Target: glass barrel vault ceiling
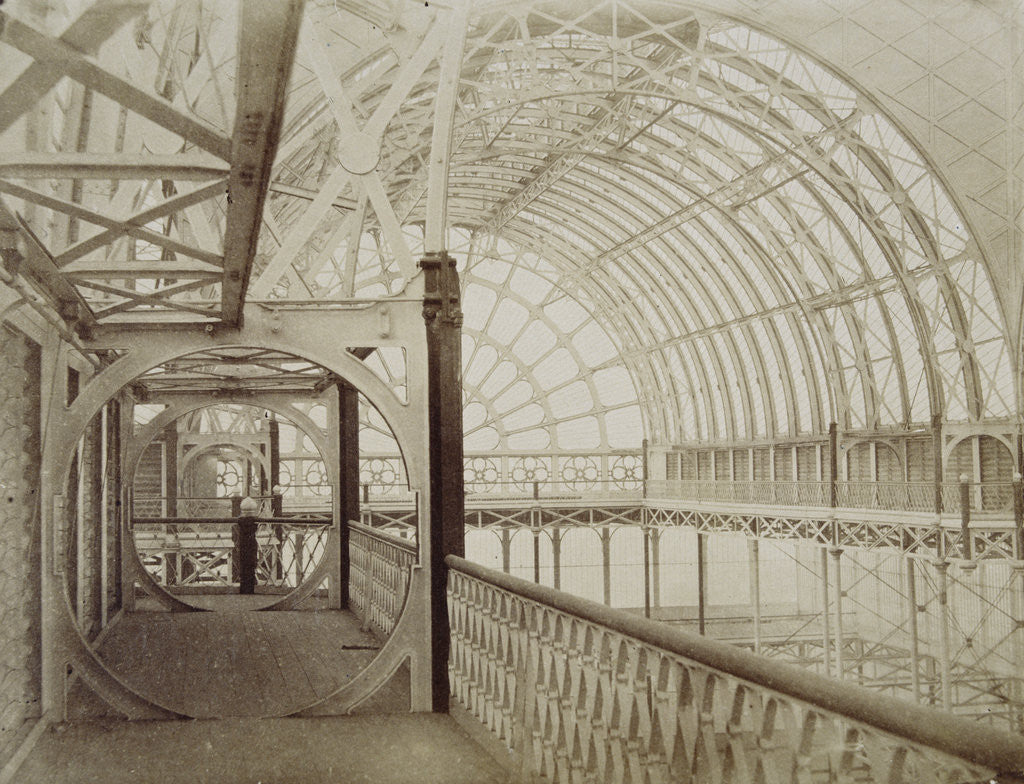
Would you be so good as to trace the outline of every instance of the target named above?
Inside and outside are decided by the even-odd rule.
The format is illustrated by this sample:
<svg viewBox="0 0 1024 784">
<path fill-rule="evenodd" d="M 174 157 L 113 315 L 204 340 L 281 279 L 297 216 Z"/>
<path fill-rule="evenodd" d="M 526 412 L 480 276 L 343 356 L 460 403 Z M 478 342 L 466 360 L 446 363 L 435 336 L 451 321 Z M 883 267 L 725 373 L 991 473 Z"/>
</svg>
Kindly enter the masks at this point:
<svg viewBox="0 0 1024 784">
<path fill-rule="evenodd" d="M 678 2 L 477 2 L 473 2 L 457 97 L 448 200 L 449 248 L 459 261 L 464 283 L 467 450 L 632 448 L 645 436 L 656 442 L 765 439 L 824 432 L 833 419 L 846 431 L 926 424 L 934 413 L 949 421 L 1001 418 L 1014 414 L 1014 363 L 988 266 L 959 208 L 918 147 L 857 86 L 788 45 L 734 20 Z M 311 199 L 338 169 L 340 135 L 322 79 L 327 63 L 362 118 L 372 117 L 428 30 L 434 10 L 420 5 L 310 0 L 307 8 L 254 277 L 276 271 L 261 297 L 330 300 L 389 296 L 403 289 L 397 255 L 421 253 L 426 180 L 438 64 L 428 67 L 385 128 L 377 172 L 403 233 L 389 232 L 357 179 L 345 186 L 317 222 L 307 217 Z M 233 4 L 158 2 L 132 34 L 139 44 L 120 68 L 151 56 L 193 114 L 225 130 L 232 113 L 233 54 L 210 44 L 233 35 Z M 305 218 L 316 224 L 295 248 L 291 267 L 276 273 L 287 229 Z"/>
<path fill-rule="evenodd" d="M 545 423 L 598 410 L 625 423 L 635 400 L 650 438 L 667 441 L 760 439 L 823 432 L 834 418 L 845 431 L 926 423 L 934 412 L 950 421 L 1009 416 L 1013 406 L 1011 364 L 990 278 L 960 214 L 918 150 L 863 94 L 809 57 L 740 23 L 689 14 L 680 3 L 517 4 L 481 9 L 473 20 L 462 72 L 450 182 L 449 219 L 464 229 L 452 249 L 468 256 L 466 358 L 468 431 L 490 449 L 483 432 L 494 425 L 503 447 L 514 448 L 528 415 Z M 480 335 L 480 324 L 515 332 L 499 312 L 527 308 L 532 328 L 543 331 L 561 304 L 585 311 L 616 353 L 569 360 L 575 340 L 565 342 L 567 362 L 549 362 L 563 371 L 581 366 L 575 383 L 546 377 L 526 337 L 506 345 L 504 361 L 517 368 L 523 399 L 507 436 L 490 390 L 473 385 L 483 354 L 501 362 L 504 335 Z M 616 425 L 588 425 L 578 431 L 614 447 Z M 534 273 L 513 287 L 498 259 Z M 552 385 L 573 402 L 554 411 L 547 403 Z M 382 290 L 389 276 L 366 266 L 367 283 Z M 619 375 L 597 376 L 612 370 L 628 370 L 633 389 Z M 411 221 L 422 215 L 422 202 L 411 209 Z"/>
</svg>

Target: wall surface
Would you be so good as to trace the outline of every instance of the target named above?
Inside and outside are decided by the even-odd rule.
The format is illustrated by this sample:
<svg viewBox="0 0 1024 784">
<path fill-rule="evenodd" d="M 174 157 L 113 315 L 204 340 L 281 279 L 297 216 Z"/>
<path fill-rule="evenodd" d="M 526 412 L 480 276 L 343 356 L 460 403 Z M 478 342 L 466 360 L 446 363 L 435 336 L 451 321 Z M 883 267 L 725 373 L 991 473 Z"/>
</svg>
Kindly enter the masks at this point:
<svg viewBox="0 0 1024 784">
<path fill-rule="evenodd" d="M 41 557 L 38 506 L 40 459 L 40 351 L 38 346 L 19 333 L 0 326 L 0 535 L 4 544 L 0 549 L 0 762 L 5 761 L 14 750 L 29 721 L 40 715 L 40 665 L 41 659 L 39 574 Z"/>
</svg>

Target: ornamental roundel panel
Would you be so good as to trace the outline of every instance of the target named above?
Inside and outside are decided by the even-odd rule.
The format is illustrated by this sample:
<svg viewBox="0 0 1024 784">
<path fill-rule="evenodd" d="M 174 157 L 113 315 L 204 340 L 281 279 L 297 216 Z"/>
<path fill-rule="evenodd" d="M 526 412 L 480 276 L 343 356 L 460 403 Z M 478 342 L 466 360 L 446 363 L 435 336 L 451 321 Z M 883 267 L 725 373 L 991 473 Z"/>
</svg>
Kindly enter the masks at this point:
<svg viewBox="0 0 1024 784">
<path fill-rule="evenodd" d="M 372 458 L 365 460 L 361 460 L 360 469 L 360 485 L 370 485 L 370 493 L 385 493 L 395 490 L 398 485 L 400 474 L 397 458 Z"/>
<path fill-rule="evenodd" d="M 223 460 L 219 459 L 216 464 L 217 470 L 215 481 L 218 497 L 227 497 L 240 494 L 244 487 L 244 469 L 239 461 L 231 460 Z"/>
<path fill-rule="evenodd" d="M 643 462 L 640 455 L 617 455 L 611 460 L 610 477 L 615 487 L 624 490 L 634 490 L 640 488 L 643 477 Z"/>
<path fill-rule="evenodd" d="M 320 460 L 314 461 L 307 461 L 303 467 L 304 471 L 303 475 L 304 483 L 309 491 L 315 495 L 331 494 L 331 486 L 325 464 Z"/>
<path fill-rule="evenodd" d="M 559 472 L 562 483 L 566 488 L 576 491 L 583 491 L 593 489 L 597 484 L 600 477 L 600 467 L 594 456 L 574 456 L 561 458 Z"/>
<path fill-rule="evenodd" d="M 493 458 L 473 457 L 464 459 L 464 477 L 466 494 L 479 493 L 488 493 L 498 489 L 500 474 L 499 464 Z"/>
<path fill-rule="evenodd" d="M 535 482 L 542 487 L 549 481 L 551 475 L 549 458 L 527 456 L 512 458 L 511 478 L 514 488 L 519 492 L 532 490 Z"/>
</svg>

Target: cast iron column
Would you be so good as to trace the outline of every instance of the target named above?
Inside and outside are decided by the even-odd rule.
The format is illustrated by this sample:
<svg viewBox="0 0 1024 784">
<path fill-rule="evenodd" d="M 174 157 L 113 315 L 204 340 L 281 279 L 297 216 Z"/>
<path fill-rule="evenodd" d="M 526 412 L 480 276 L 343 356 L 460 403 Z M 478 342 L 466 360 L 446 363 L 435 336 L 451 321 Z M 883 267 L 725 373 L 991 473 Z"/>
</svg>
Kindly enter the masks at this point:
<svg viewBox="0 0 1024 784">
<path fill-rule="evenodd" d="M 263 476 L 264 480 L 261 490 L 262 495 L 271 495 L 270 517 L 281 517 L 283 513 L 283 503 L 280 491 L 280 427 L 275 412 L 268 412 L 268 453 L 269 473 Z M 274 546 L 276 553 L 274 572 L 274 578 L 279 581 L 284 579 L 283 558 L 284 528 L 280 524 L 272 526 Z"/>
<path fill-rule="evenodd" d="M 178 463 L 177 459 L 178 447 L 178 432 L 176 422 L 172 422 L 163 432 L 164 450 L 164 484 L 161 492 L 164 497 L 164 508 L 166 517 L 177 517 Z M 169 553 L 165 555 L 166 567 L 166 582 L 168 586 L 175 586 L 185 576 L 177 572 L 182 566 L 180 553 Z M 169 525 L 166 530 L 169 536 L 176 541 L 178 530 L 177 526 Z"/>
<path fill-rule="evenodd" d="M 339 496 L 339 530 L 340 566 L 339 571 L 340 593 L 340 606 L 347 609 L 349 602 L 350 562 L 349 547 L 349 521 L 360 521 L 359 444 L 358 391 L 346 381 L 339 380 L 336 386 L 338 397 L 338 414 L 339 430 L 338 434 L 339 466 L 338 488 Z"/>
<path fill-rule="evenodd" d="M 282 516 L 282 499 L 277 489 L 280 485 L 280 426 L 275 413 L 270 413 L 268 424 L 268 440 L 269 452 L 268 456 L 269 468 L 269 476 L 267 476 L 266 487 L 262 488 L 264 494 L 271 494 L 271 516 Z"/>
<path fill-rule="evenodd" d="M 834 509 L 838 506 L 838 427 L 837 423 L 833 422 L 829 424 L 828 434 L 829 440 L 829 506 Z"/>
<path fill-rule="evenodd" d="M 960 474 L 959 479 L 959 496 L 961 519 L 961 556 L 968 561 L 972 559 L 972 545 L 970 528 L 971 512 L 971 488 L 968 474 Z"/>
<path fill-rule="evenodd" d="M 447 572 L 443 559 L 449 554 L 464 556 L 464 488 L 461 361 L 461 334 L 462 318 L 459 282 L 453 257 L 442 251 L 426 255 L 419 264 L 424 271 L 425 290 L 423 311 L 426 327 L 428 386 L 428 422 L 430 489 L 430 531 L 429 552 L 431 572 L 432 702 L 434 712 L 447 712 L 449 695 L 448 666 L 450 635 L 446 596 Z"/>
</svg>

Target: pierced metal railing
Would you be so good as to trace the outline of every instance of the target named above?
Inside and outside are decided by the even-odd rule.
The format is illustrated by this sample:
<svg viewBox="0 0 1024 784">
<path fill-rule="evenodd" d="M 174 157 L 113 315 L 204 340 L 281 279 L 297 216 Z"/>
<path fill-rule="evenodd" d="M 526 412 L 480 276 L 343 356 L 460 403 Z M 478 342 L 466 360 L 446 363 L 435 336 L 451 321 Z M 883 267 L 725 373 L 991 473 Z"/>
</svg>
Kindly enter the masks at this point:
<svg viewBox="0 0 1024 784">
<path fill-rule="evenodd" d="M 887 783 L 1024 782 L 1024 738 L 834 680 L 722 643 L 522 580 L 449 556 L 448 600 L 451 626 L 450 683 L 453 697 L 502 741 L 517 763 L 521 780 L 560 782 L 718 782 L 883 782 Z"/>
<path fill-rule="evenodd" d="M 239 538 L 236 522 L 230 518 L 193 519 L 185 517 L 170 518 L 135 518 L 131 526 L 137 552 L 144 566 L 157 583 L 172 591 L 195 592 L 239 587 L 242 568 L 239 559 Z M 266 518 L 255 521 L 255 582 L 264 589 L 279 592 L 297 588 L 325 556 L 331 524 L 329 517 L 303 518 Z"/>
<path fill-rule="evenodd" d="M 365 628 L 370 628 L 383 638 L 389 637 L 402 612 L 408 591 L 412 567 L 418 561 L 418 551 L 414 542 L 354 521 L 349 521 L 349 555 L 350 561 L 349 606 Z"/>
<path fill-rule="evenodd" d="M 770 506 L 827 507 L 831 504 L 829 482 L 774 480 L 688 480 L 648 480 L 645 485 L 648 498 L 714 502 L 735 502 Z M 836 481 L 836 504 L 839 508 L 929 512 L 934 511 L 936 484 L 927 482 Z M 971 511 L 1003 513 L 1013 511 L 1013 482 L 972 483 L 968 499 Z M 958 483 L 946 483 L 940 486 L 943 512 L 958 513 L 961 508 L 961 491 Z"/>
</svg>

